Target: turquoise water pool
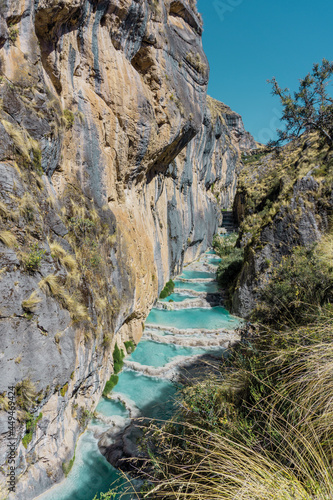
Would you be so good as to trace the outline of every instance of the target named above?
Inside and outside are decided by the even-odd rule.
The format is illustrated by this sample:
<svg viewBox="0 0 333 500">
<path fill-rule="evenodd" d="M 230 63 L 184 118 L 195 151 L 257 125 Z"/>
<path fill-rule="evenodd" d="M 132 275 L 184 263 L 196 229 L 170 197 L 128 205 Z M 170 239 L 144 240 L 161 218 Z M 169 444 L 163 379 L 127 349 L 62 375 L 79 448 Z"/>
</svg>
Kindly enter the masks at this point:
<svg viewBox="0 0 333 500">
<path fill-rule="evenodd" d="M 193 290 L 199 292 L 211 293 L 215 293 L 219 291 L 219 288 L 217 282 L 211 282 L 207 283 L 201 282 L 188 282 L 176 281 L 175 279 L 175 290 L 177 290 L 177 288 L 182 289 L 186 289 Z"/>
<path fill-rule="evenodd" d="M 64 481 L 37 498 L 40 500 L 92 500 L 97 493 L 106 492 L 110 489 L 110 485 L 116 481 L 118 485 L 126 484 L 126 481 L 120 473 L 108 463 L 104 457 L 99 451 L 96 439 L 91 431 L 86 431 L 79 440 L 76 448 L 74 464 L 70 473 Z M 133 496 L 125 495 L 124 500 L 130 500 Z M 115 498 L 120 498 L 120 495 Z"/>
<path fill-rule="evenodd" d="M 174 310 L 170 311 L 164 310 L 152 309 L 146 321 L 148 324 L 152 324 L 164 326 L 172 326 L 180 329 L 191 328 L 201 328 L 213 330 L 214 329 L 225 328 L 230 329 L 237 328 L 240 323 L 239 319 L 233 316 L 225 309 L 219 306 L 220 307 L 206 308 L 198 308 Z"/>
<path fill-rule="evenodd" d="M 119 374 L 119 381 L 113 392 L 122 394 L 132 400 L 141 411 L 143 416 L 151 418 L 163 419 L 171 416 L 174 410 L 173 401 L 175 394 L 177 390 L 174 384 L 168 380 L 150 377 L 140 374 L 132 370 L 126 369 Z"/>
<path fill-rule="evenodd" d="M 208 263 L 212 265 L 216 265 L 216 266 L 223 260 L 220 258 L 210 258 L 209 260 L 208 258 Z"/>
<path fill-rule="evenodd" d="M 175 302 L 182 302 L 188 299 L 192 299 L 196 297 L 194 297 L 189 295 L 183 295 L 178 293 L 174 293 L 164 299 L 159 299 L 163 302 L 168 302 L 171 300 Z"/>
<path fill-rule="evenodd" d="M 139 363 L 145 365 L 156 367 L 160 367 L 165 365 L 171 361 L 175 356 L 190 356 L 198 354 L 204 354 L 208 350 L 201 348 L 195 348 L 178 346 L 173 344 L 165 344 L 143 339 L 138 345 L 135 351 L 128 359 Z"/>
<path fill-rule="evenodd" d="M 107 417 L 118 416 L 128 417 L 128 412 L 125 408 L 123 404 L 117 401 L 111 401 L 107 399 L 102 398 L 98 404 L 97 408 L 96 409 L 97 412 L 102 414 Z"/>
<path fill-rule="evenodd" d="M 215 279 L 216 277 L 215 273 L 206 272 L 202 271 L 184 270 L 182 274 L 181 273 L 180 278 L 189 279 Z"/>
</svg>

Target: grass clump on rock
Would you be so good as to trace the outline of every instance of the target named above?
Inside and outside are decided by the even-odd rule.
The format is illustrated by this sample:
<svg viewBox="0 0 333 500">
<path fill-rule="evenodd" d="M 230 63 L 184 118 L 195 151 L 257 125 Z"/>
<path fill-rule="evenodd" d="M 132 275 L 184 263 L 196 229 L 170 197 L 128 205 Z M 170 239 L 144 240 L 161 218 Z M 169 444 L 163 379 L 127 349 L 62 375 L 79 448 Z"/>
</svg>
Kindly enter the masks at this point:
<svg viewBox="0 0 333 500">
<path fill-rule="evenodd" d="M 10 248 L 15 248 L 13 247 L 17 246 L 17 240 L 14 234 L 13 235 L 10 231 L 4 230 L 2 231 L 0 231 L 0 241 L 6 246 Z"/>
<path fill-rule="evenodd" d="M 22 307 L 26 313 L 34 313 L 38 305 L 42 300 L 38 295 L 36 291 L 33 291 L 29 298 L 22 301 Z"/>
<path fill-rule="evenodd" d="M 74 295 L 70 295 L 64 286 L 62 285 L 59 277 L 53 274 L 50 274 L 42 279 L 39 283 L 39 286 L 43 292 L 54 297 L 60 304 L 60 305 L 68 310 L 73 321 L 87 321 L 89 324 L 91 321 L 86 306 L 77 299 Z"/>
</svg>

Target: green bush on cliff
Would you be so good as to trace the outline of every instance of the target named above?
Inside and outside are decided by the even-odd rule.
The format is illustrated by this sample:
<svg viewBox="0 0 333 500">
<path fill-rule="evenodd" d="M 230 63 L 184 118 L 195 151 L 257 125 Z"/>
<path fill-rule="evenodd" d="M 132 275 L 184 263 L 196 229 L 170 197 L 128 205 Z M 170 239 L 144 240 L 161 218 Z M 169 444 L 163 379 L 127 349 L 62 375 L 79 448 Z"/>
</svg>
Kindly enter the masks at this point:
<svg viewBox="0 0 333 500">
<path fill-rule="evenodd" d="M 123 361 L 125 357 L 124 351 L 118 347 L 117 343 L 116 342 L 113 353 L 114 367 L 114 373 L 117 374 L 120 372 L 123 366 Z"/>
<path fill-rule="evenodd" d="M 36 428 L 38 422 L 42 417 L 42 413 L 38 413 L 40 414 L 36 417 L 33 417 L 33 415 L 29 413 L 27 413 L 26 428 L 26 432 L 23 438 L 22 439 L 22 443 L 25 448 L 27 448 L 28 444 L 31 442 L 33 434 Z"/>
<path fill-rule="evenodd" d="M 233 252 L 226 256 L 222 257 L 222 260 L 218 267 L 217 272 L 217 280 L 220 286 L 224 288 L 231 287 L 234 283 L 242 268 L 243 262 L 243 249 L 239 248 L 234 248 Z"/>
<path fill-rule="evenodd" d="M 268 324 L 284 323 L 291 324 L 303 324 L 314 321 L 320 313 L 322 307 L 333 301 L 333 259 L 332 242 L 328 242 L 324 237 L 322 242 L 310 249 L 303 247 L 296 247 L 290 255 L 284 257 L 280 263 L 273 271 L 267 284 L 261 291 L 259 295 L 259 302 L 253 313 L 253 319 Z"/>
<path fill-rule="evenodd" d="M 107 397 L 108 395 L 117 384 L 119 379 L 118 375 L 112 374 L 109 380 L 109 381 L 106 382 L 105 387 L 102 394 L 103 397 Z"/>
<path fill-rule="evenodd" d="M 9 30 L 9 38 L 12 44 L 16 44 L 15 43 L 18 37 L 19 31 L 16 27 L 15 29 L 12 25 L 10 25 Z"/>
<path fill-rule="evenodd" d="M 132 354 L 130 353 L 134 352 L 136 346 L 135 345 L 133 341 L 131 340 L 129 341 L 125 341 L 124 344 L 127 354 Z"/>
<path fill-rule="evenodd" d="M 46 252 L 44 249 L 39 249 L 38 244 L 39 243 L 35 243 L 30 246 L 30 250 L 28 254 L 27 254 L 23 257 L 24 265 L 27 271 L 30 272 L 34 272 L 38 270 L 40 266 L 42 259 Z"/>
<path fill-rule="evenodd" d="M 174 284 L 173 280 L 169 280 L 163 289 L 160 294 L 160 299 L 164 299 L 166 298 L 173 293 L 175 286 L 175 282 Z"/>
<path fill-rule="evenodd" d="M 114 373 L 106 383 L 105 387 L 102 394 L 105 398 L 111 392 L 113 388 L 117 385 L 119 378 L 117 374 L 120 372 L 123 366 L 125 355 L 124 351 L 118 347 L 116 342 L 113 353 L 114 369 Z M 127 353 L 134 351 L 135 345 L 132 340 L 127 342 L 125 342 L 125 346 Z"/>
<path fill-rule="evenodd" d="M 243 262 L 243 249 L 236 247 L 236 243 L 238 238 L 238 234 L 234 233 L 223 237 L 216 235 L 213 241 L 213 247 L 217 254 L 222 258 L 217 270 L 217 280 L 220 286 L 228 289 L 232 288 L 234 283 L 242 268 Z"/>
</svg>

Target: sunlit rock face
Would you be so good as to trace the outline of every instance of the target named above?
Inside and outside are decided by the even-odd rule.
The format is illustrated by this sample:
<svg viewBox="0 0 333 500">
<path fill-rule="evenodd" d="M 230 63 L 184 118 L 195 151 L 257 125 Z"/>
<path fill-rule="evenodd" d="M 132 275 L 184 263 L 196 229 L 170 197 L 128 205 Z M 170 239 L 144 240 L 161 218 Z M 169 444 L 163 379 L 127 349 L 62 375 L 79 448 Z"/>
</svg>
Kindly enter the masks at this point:
<svg viewBox="0 0 333 500">
<path fill-rule="evenodd" d="M 227 117 L 226 107 L 206 97 L 209 68 L 201 43 L 201 21 L 193 1 L 130 0 L 0 0 L 0 215 L 1 287 L 0 349 L 1 375 L 0 384 L 1 408 L 6 409 L 8 386 L 22 384 L 30 389 L 19 403 L 20 422 L 16 425 L 17 473 L 20 477 L 14 498 L 29 500 L 63 477 L 63 467 L 73 455 L 75 443 L 113 370 L 112 352 L 116 341 L 120 347 L 127 339 L 140 340 L 144 320 L 166 280 L 182 269 L 184 263 L 197 257 L 210 244 L 218 223 L 220 208 L 230 206 L 235 192 L 237 168 L 242 139 L 247 137 L 238 118 L 236 124 Z M 6 462 L 6 413 L 1 411 L 1 465 Z M 42 413 L 29 439 L 22 440 L 26 433 L 27 410 L 35 417 Z M 6 492 L 4 464 L 1 474 L 2 489 Z M 16 238 L 9 242 L 7 231 Z"/>
</svg>

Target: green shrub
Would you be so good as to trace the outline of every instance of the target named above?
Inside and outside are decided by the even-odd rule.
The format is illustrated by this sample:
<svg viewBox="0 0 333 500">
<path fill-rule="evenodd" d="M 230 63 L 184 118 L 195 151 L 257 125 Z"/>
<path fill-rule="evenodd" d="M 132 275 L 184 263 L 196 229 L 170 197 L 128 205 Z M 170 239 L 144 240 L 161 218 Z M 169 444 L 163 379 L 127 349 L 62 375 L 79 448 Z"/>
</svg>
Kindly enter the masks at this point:
<svg viewBox="0 0 333 500">
<path fill-rule="evenodd" d="M 64 397 L 68 390 L 68 382 L 60 389 L 60 393 L 62 397 Z"/>
<path fill-rule="evenodd" d="M 226 256 L 220 258 L 222 259 L 218 267 L 217 272 L 217 280 L 220 286 L 224 288 L 228 287 L 232 287 L 242 268 L 243 262 L 243 249 L 238 248 L 234 248 L 233 252 Z"/>
<path fill-rule="evenodd" d="M 30 432 L 31 433 L 26 433 L 22 439 L 22 443 L 25 448 L 27 449 L 29 443 L 31 442 L 32 438 L 32 433 Z"/>
<path fill-rule="evenodd" d="M 120 372 L 123 366 L 123 361 L 125 357 L 125 355 L 122 349 L 120 350 L 116 342 L 115 347 L 113 352 L 114 368 L 114 374 L 116 374 Z"/>
<path fill-rule="evenodd" d="M 64 111 L 64 116 L 66 124 L 66 129 L 68 130 L 73 127 L 74 121 L 74 115 L 70 110 L 66 109 Z"/>
<path fill-rule="evenodd" d="M 33 160 L 32 162 L 34 170 L 39 174 L 43 176 L 44 172 L 41 165 L 41 161 L 42 157 L 41 150 L 38 148 L 33 148 Z"/>
<path fill-rule="evenodd" d="M 24 259 L 24 265 L 27 271 L 32 272 L 34 272 L 38 270 L 42 259 L 46 252 L 44 249 L 39 249 L 38 247 L 38 243 L 35 243 L 30 246 L 30 250 L 29 254 L 26 255 Z"/>
<path fill-rule="evenodd" d="M 19 31 L 18 29 L 11 26 L 9 28 L 9 38 L 12 44 L 14 44 L 16 41 L 18 37 Z"/>
<path fill-rule="evenodd" d="M 250 153 L 242 153 L 242 154 L 241 158 L 244 165 L 257 162 L 263 157 L 270 153 L 271 149 L 269 148 L 265 148 L 265 149 L 257 151 L 258 150 L 253 150 L 253 152 L 249 154 Z"/>
<path fill-rule="evenodd" d="M 300 325 L 315 320 L 320 311 L 321 307 L 333 301 L 333 273 L 329 266 L 329 262 L 325 263 L 317 246 L 310 249 L 303 247 L 297 247 L 290 256 L 284 257 L 279 265 L 273 271 L 269 282 L 259 294 L 259 302 L 253 313 L 253 319 L 269 324 L 281 323 Z"/>
<path fill-rule="evenodd" d="M 62 465 L 62 469 L 65 475 L 66 478 L 67 476 L 71 470 L 73 466 L 75 459 L 75 452 L 73 458 L 66 463 L 67 462 L 63 462 Z"/>
<path fill-rule="evenodd" d="M 117 498 L 118 494 L 118 493 L 112 490 L 111 490 L 106 493 L 101 492 L 97 497 L 97 493 L 93 499 L 94 500 L 114 500 Z"/>
<path fill-rule="evenodd" d="M 136 346 L 135 345 L 133 341 L 131 340 L 129 341 L 124 342 L 124 343 L 126 350 L 127 354 L 132 354 L 130 353 L 134 352 Z"/>
<path fill-rule="evenodd" d="M 117 384 L 119 379 L 118 375 L 112 374 L 109 380 L 109 381 L 106 382 L 105 387 L 102 394 L 103 397 L 107 397 L 108 395 L 113 389 Z"/>
<path fill-rule="evenodd" d="M 228 255 L 234 251 L 235 246 L 238 239 L 238 235 L 237 233 L 233 233 L 225 236 L 214 235 L 213 241 L 212 245 L 215 251 L 220 257 Z"/>
<path fill-rule="evenodd" d="M 244 256 L 243 249 L 235 247 L 239 236 L 235 233 L 223 237 L 216 235 L 213 240 L 213 247 L 216 253 L 221 257 L 221 261 L 217 269 L 217 280 L 220 286 L 224 288 L 229 288 L 231 291 L 242 268 Z"/>
<path fill-rule="evenodd" d="M 174 292 L 175 284 L 173 281 L 174 280 L 169 280 L 163 289 L 160 294 L 160 299 L 162 299 L 166 298 Z"/>
<path fill-rule="evenodd" d="M 94 414 L 92 412 L 85 408 L 81 407 L 79 411 L 79 420 L 80 426 L 84 429 L 85 429 L 89 421 L 93 418 Z"/>
<path fill-rule="evenodd" d="M 71 228 L 77 236 L 77 237 L 81 237 L 86 235 L 86 233 L 88 233 L 97 225 L 91 219 L 77 216 L 70 218 L 69 223 Z"/>
<path fill-rule="evenodd" d="M 27 412 L 26 429 L 26 433 L 22 439 L 22 443 L 25 448 L 27 448 L 28 444 L 30 443 L 32 439 L 33 433 L 35 430 L 38 422 L 42 417 L 42 413 L 39 413 L 39 414 L 35 419 L 32 414 L 28 413 Z"/>
</svg>

